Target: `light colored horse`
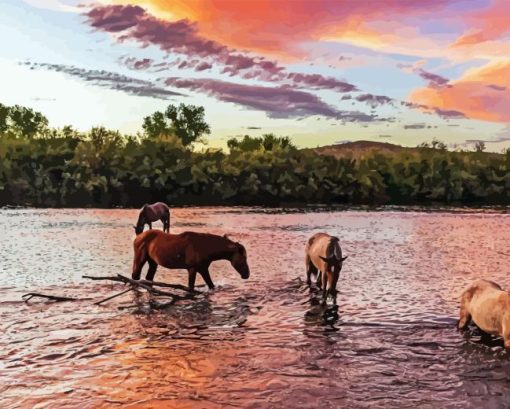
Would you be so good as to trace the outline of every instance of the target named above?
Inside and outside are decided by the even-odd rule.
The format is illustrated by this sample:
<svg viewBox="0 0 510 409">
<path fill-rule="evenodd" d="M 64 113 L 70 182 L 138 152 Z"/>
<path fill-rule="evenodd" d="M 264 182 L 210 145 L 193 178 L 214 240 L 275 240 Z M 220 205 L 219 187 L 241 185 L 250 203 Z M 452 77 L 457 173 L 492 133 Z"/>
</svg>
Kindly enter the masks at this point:
<svg viewBox="0 0 510 409">
<path fill-rule="evenodd" d="M 342 252 L 340 247 L 338 238 L 325 233 L 317 233 L 308 240 L 305 250 L 306 254 L 305 261 L 307 273 L 307 283 L 311 286 L 311 275 L 316 276 L 318 272 L 317 286 L 323 289 L 323 304 L 326 303 L 328 295 L 333 296 L 335 306 L 337 302 L 337 292 L 336 288 L 343 262 L 347 257 L 342 257 Z"/>
<path fill-rule="evenodd" d="M 140 211 L 138 219 L 136 226 L 134 226 L 135 232 L 138 235 L 143 232 L 145 224 L 149 224 L 149 229 L 152 229 L 152 222 L 159 220 L 161 220 L 163 224 L 163 231 L 169 234 L 170 220 L 170 212 L 169 208 L 165 203 L 161 202 L 157 202 L 153 204 L 145 204 Z"/>
<path fill-rule="evenodd" d="M 465 329 L 469 324 L 471 320 L 484 332 L 491 335 L 503 336 L 505 348 L 510 348 L 510 293 L 504 290 L 497 284 L 488 280 L 481 279 L 473 282 L 462 294 L 460 300 L 460 317 L 458 325 L 459 329 Z"/>
</svg>

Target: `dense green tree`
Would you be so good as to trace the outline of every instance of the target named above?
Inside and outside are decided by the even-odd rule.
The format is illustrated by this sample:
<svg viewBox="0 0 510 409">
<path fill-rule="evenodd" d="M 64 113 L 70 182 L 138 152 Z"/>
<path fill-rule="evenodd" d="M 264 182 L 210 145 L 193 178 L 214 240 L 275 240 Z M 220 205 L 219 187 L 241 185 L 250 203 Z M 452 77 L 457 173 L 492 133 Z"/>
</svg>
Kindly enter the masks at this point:
<svg viewBox="0 0 510 409">
<path fill-rule="evenodd" d="M 173 134 L 180 138 L 184 146 L 189 145 L 194 142 L 199 142 L 204 134 L 210 134 L 210 127 L 205 121 L 205 111 L 203 107 L 183 104 L 181 103 L 179 106 L 169 105 L 164 113 L 159 111 L 154 112 L 153 114 L 145 118 L 143 122 L 143 130 L 148 137 L 155 138 L 160 136 Z"/>
<path fill-rule="evenodd" d="M 298 150 L 288 138 L 268 134 L 258 137 L 231 138 L 227 143 L 230 152 L 214 149 L 195 151 L 175 132 L 162 132 L 152 135 L 126 136 L 103 127 L 92 128 L 89 132 L 81 133 L 69 126 L 59 129 L 46 129 L 46 125 L 24 127 L 10 117 L 11 108 L 0 105 L 0 112 L 7 112 L 0 133 L 0 204 L 46 206 L 139 206 L 145 202 L 161 200 L 174 204 L 254 204 L 277 205 L 290 203 L 303 204 L 319 203 L 324 204 L 510 204 L 510 149 L 503 154 L 483 152 L 450 152 L 438 141 L 418 149 L 391 153 L 365 152 L 361 154 L 337 158 L 318 154 L 313 150 Z M 17 107 L 15 112 L 30 112 Z M 27 115 L 31 122 L 35 115 Z"/>
<path fill-rule="evenodd" d="M 46 117 L 40 113 L 30 108 L 17 105 L 10 107 L 8 117 L 11 123 L 11 127 L 20 134 L 26 137 L 31 138 L 41 133 L 47 129 L 48 125 L 48 121 Z"/>
</svg>

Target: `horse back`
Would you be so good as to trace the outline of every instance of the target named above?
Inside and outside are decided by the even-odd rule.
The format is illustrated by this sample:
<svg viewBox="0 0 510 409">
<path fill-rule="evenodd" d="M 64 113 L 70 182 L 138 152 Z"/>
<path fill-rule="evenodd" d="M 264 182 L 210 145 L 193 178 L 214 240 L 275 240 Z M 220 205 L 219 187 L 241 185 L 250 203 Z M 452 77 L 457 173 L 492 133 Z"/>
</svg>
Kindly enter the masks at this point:
<svg viewBox="0 0 510 409">
<path fill-rule="evenodd" d="M 151 222 L 156 221 L 163 218 L 167 218 L 169 214 L 169 206 L 162 202 L 157 202 L 153 204 L 146 204 L 142 207 L 141 211 L 144 215 L 147 221 Z"/>
<path fill-rule="evenodd" d="M 334 255 L 337 259 L 341 259 L 341 251 L 339 243 L 339 238 L 325 233 L 317 233 L 310 238 L 306 246 L 306 253 L 314 265 L 322 271 L 326 268 L 325 262 L 320 258 L 323 257 L 328 258 Z"/>
</svg>

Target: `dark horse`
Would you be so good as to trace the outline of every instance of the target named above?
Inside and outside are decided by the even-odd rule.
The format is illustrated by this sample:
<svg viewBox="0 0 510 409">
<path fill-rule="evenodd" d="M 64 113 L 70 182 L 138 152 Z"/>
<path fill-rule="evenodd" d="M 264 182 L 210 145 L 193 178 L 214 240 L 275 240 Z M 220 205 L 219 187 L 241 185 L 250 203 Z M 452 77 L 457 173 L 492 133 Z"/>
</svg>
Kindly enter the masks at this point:
<svg viewBox="0 0 510 409">
<path fill-rule="evenodd" d="M 148 281 L 153 281 L 158 265 L 171 269 L 188 269 L 188 287 L 191 292 L 194 288 L 197 271 L 201 275 L 207 285 L 210 289 L 214 288 L 208 269 L 212 262 L 218 260 L 229 260 L 233 268 L 245 279 L 249 278 L 250 272 L 247 262 L 247 254 L 243 245 L 226 237 L 206 233 L 186 232 L 177 235 L 165 233 L 159 230 L 149 230 L 138 235 L 134 241 L 134 256 L 132 278 L 136 280 L 140 279 L 142 269 L 145 263 L 149 262 L 149 268 L 146 277 Z"/>
<path fill-rule="evenodd" d="M 149 224 L 149 229 L 152 229 L 152 223 L 160 219 L 163 223 L 163 230 L 168 233 L 170 224 L 170 212 L 169 208 L 164 202 L 158 202 L 153 204 L 145 204 L 140 211 L 138 219 L 136 226 L 134 226 L 135 232 L 137 235 L 143 232 L 145 224 Z"/>
</svg>

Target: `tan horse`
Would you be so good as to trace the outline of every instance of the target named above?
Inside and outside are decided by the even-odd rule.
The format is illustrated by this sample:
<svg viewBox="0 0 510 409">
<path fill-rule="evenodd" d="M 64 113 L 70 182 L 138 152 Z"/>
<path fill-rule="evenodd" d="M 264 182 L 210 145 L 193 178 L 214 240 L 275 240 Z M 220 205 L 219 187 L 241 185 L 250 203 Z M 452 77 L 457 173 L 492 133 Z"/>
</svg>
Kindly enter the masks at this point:
<svg viewBox="0 0 510 409">
<path fill-rule="evenodd" d="M 317 285 L 323 289 L 323 304 L 326 303 L 328 295 L 333 296 L 335 306 L 337 302 L 337 292 L 336 288 L 343 262 L 347 257 L 342 257 L 342 252 L 340 247 L 338 238 L 325 233 L 317 233 L 308 240 L 305 250 L 306 254 L 305 260 L 307 273 L 307 283 L 311 286 L 311 276 L 319 274 L 317 280 Z"/>
<path fill-rule="evenodd" d="M 458 325 L 459 329 L 465 329 L 469 324 L 471 320 L 484 332 L 491 335 L 503 336 L 505 348 L 510 348 L 510 293 L 504 290 L 497 284 L 491 281 L 480 279 L 472 283 L 462 294 L 460 300 L 460 319 Z"/>
<path fill-rule="evenodd" d="M 132 279 L 140 279 L 142 269 L 145 263 L 150 263 L 146 279 L 152 281 L 158 265 L 171 269 L 188 269 L 188 287 L 191 292 L 194 288 L 197 271 L 200 274 L 210 289 L 214 288 L 208 269 L 212 262 L 218 260 L 228 260 L 236 271 L 245 279 L 249 278 L 250 272 L 247 262 L 247 254 L 243 245 L 230 239 L 226 236 L 220 236 L 211 234 L 191 232 L 185 232 L 177 235 L 165 233 L 159 230 L 149 230 L 138 235 L 134 241 L 134 257 L 132 273 Z"/>
</svg>

